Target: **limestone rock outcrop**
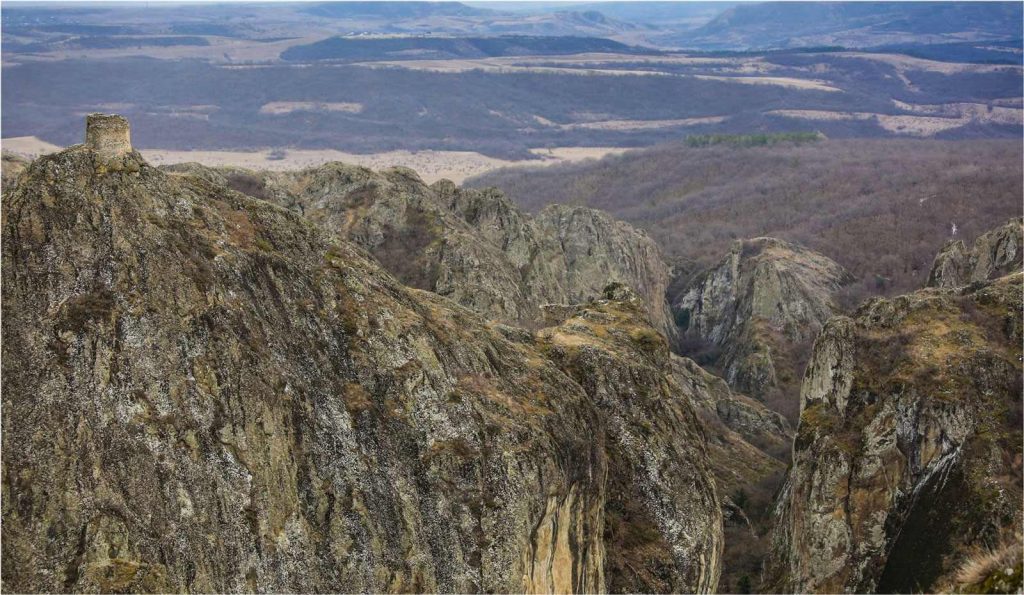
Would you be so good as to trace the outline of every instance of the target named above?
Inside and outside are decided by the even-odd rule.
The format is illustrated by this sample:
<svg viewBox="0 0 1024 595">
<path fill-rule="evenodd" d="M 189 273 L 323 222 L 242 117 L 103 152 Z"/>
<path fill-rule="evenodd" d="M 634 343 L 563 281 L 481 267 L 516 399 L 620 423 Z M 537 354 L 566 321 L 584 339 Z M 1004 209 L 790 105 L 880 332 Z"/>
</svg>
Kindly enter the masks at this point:
<svg viewBox="0 0 1024 595">
<path fill-rule="evenodd" d="M 683 394 L 694 407 L 703 433 L 706 438 L 709 462 L 722 505 L 724 545 L 719 593 L 742 592 L 756 584 L 769 542 L 767 528 L 772 499 L 785 476 L 792 438 L 792 429 L 781 415 L 767 409 L 762 403 L 731 390 L 724 380 L 707 372 L 690 359 L 672 355 L 672 374 Z"/>
<path fill-rule="evenodd" d="M 214 177 L 168 175 L 129 151 L 117 157 L 81 145 L 35 160 L 5 200 L 3 230 L 2 448 L 3 584 L 10 591 L 112 592 L 345 591 L 598 592 L 615 589 L 713 591 L 718 583 L 721 512 L 699 425 L 672 378 L 665 338 L 649 326 L 644 302 L 621 292 L 535 338 L 528 330 L 495 323 L 434 293 L 405 287 L 355 244 L 338 240 L 296 213 L 231 190 Z M 390 183 L 366 208 L 396 192 L 406 198 L 397 218 L 440 213 L 409 198 L 422 185 L 401 171 L 377 176 L 351 170 L 345 175 L 371 177 L 362 193 L 346 194 L 352 205 Z M 316 183 L 310 192 L 330 204 L 330 188 Z M 353 221 L 362 234 L 381 228 Z M 587 334 L 599 318 L 605 335 Z"/>
<path fill-rule="evenodd" d="M 949 241 L 936 256 L 929 274 L 927 286 L 948 288 L 991 279 L 1021 270 L 1024 264 L 1024 219 L 1017 218 L 978 237 L 970 250 L 962 240 Z"/>
<path fill-rule="evenodd" d="M 816 341 L 801 389 L 802 411 L 795 441 L 791 472 L 779 504 L 770 586 L 785 592 L 938 592 L 958 583 L 963 566 L 1001 544 L 1018 543 L 1021 530 L 1022 436 L 1021 401 L 1022 277 L 1019 273 L 983 284 L 946 290 L 928 289 L 894 299 L 871 299 L 852 318 L 836 317 L 829 321 Z M 1006 567 L 1018 577 L 1014 590 L 1020 589 L 1020 549 Z"/>
<path fill-rule="evenodd" d="M 717 351 L 710 362 L 736 390 L 764 401 L 774 393 L 782 393 L 781 412 L 795 417 L 797 406 L 796 390 L 802 368 L 802 352 L 814 338 L 826 320 L 839 311 L 833 296 L 849 279 L 849 275 L 835 262 L 813 251 L 778 239 L 764 237 L 737 242 L 722 261 L 690 282 L 673 302 L 676 320 L 685 336 L 710 345 Z"/>
<path fill-rule="evenodd" d="M 708 448 L 713 471 L 721 494 L 729 495 L 774 473 L 786 469 L 782 454 L 787 452 L 793 433 L 791 426 L 781 415 L 766 408 L 762 403 L 731 390 L 724 380 L 707 372 L 690 359 L 672 354 L 672 374 L 701 420 L 701 425 L 708 442 Z"/>
<path fill-rule="evenodd" d="M 676 333 L 665 296 L 670 274 L 655 243 L 642 232 L 597 210 L 554 206 L 531 218 L 497 190 L 462 189 L 445 179 L 427 187 L 411 169 L 393 168 L 379 172 L 335 162 L 297 172 L 255 172 L 232 168 L 206 168 L 197 165 L 173 166 L 168 170 L 218 180 L 257 198 L 270 200 L 301 213 L 327 231 L 363 246 L 404 284 L 441 294 L 491 319 L 532 325 L 543 318 L 543 304 L 572 304 L 595 298 L 608 283 L 623 282 L 636 290 L 644 300 L 649 321 L 672 340 Z"/>
</svg>

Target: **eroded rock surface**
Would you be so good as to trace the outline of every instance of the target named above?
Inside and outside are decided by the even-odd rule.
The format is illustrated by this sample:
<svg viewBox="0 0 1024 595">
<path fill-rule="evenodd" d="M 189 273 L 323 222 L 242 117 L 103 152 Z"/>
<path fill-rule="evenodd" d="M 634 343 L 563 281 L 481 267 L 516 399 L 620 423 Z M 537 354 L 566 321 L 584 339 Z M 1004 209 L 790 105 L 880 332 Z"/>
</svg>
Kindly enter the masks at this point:
<svg viewBox="0 0 1024 595">
<path fill-rule="evenodd" d="M 707 445 L 710 466 L 722 504 L 724 544 L 719 592 L 744 592 L 757 584 L 769 543 L 767 532 L 772 499 L 785 477 L 793 431 L 782 415 L 769 410 L 760 402 L 732 391 L 724 380 L 707 372 L 690 359 L 672 355 L 672 375 L 696 411 Z"/>
<path fill-rule="evenodd" d="M 802 369 L 803 353 L 827 319 L 838 311 L 833 295 L 850 277 L 836 262 L 820 254 L 793 244 L 772 238 L 757 238 L 735 243 L 728 255 L 717 265 L 694 279 L 674 301 L 673 306 L 679 326 L 686 336 L 712 346 L 715 353 L 709 359 L 734 389 L 759 399 L 772 401 L 778 411 L 795 418 L 797 407 L 796 389 Z"/>
<path fill-rule="evenodd" d="M 720 504 L 697 416 L 674 376 L 667 341 L 646 322 L 640 297 L 618 294 L 623 288 L 611 287 L 608 298 L 580 306 L 574 315 L 558 326 L 541 330 L 537 339 L 550 358 L 576 378 L 607 419 L 609 463 L 605 527 L 608 589 L 614 592 L 685 592 L 714 590 L 719 580 L 722 536 Z"/>
<path fill-rule="evenodd" d="M 1021 273 L 982 285 L 950 290 L 930 289 L 891 299 L 868 301 L 853 318 L 837 317 L 829 321 L 816 341 L 801 391 L 802 408 L 789 479 L 780 503 L 773 576 L 774 587 L 786 592 L 936 592 L 956 583 L 959 569 L 972 556 L 1016 540 L 1021 530 Z"/>
<path fill-rule="evenodd" d="M 948 288 L 962 286 L 973 282 L 989 280 L 1014 272 L 1020 271 L 1024 263 L 1024 219 L 1017 218 L 1000 227 L 986 233 L 977 238 L 970 250 L 962 240 L 949 241 L 934 259 L 927 286 Z"/>
<path fill-rule="evenodd" d="M 358 247 L 324 232 L 293 212 L 235 192 L 211 177 L 167 175 L 129 149 L 114 160 L 83 145 L 35 160 L 5 203 L 3 231 L 3 584 L 11 591 L 402 591 L 597 592 L 611 589 L 713 591 L 718 581 L 722 518 L 701 432 L 689 404 L 672 379 L 665 338 L 649 326 L 644 302 L 619 293 L 535 339 L 527 330 L 494 323 L 437 295 L 403 286 Z M 381 199 L 422 186 L 403 172 L 391 172 Z M 607 335 L 587 336 L 590 318 L 599 317 Z M 374 224 L 353 222 L 353 227 L 372 234 Z"/>
<path fill-rule="evenodd" d="M 672 339 L 676 333 L 665 297 L 670 272 L 654 242 L 642 232 L 597 210 L 556 206 L 530 218 L 497 190 L 462 189 L 445 179 L 427 187 L 411 169 L 395 168 L 379 172 L 336 162 L 297 172 L 253 172 L 232 168 L 211 169 L 196 165 L 172 166 L 170 170 L 219 180 L 248 194 L 273 201 L 300 212 L 326 230 L 363 246 L 403 283 L 443 295 L 489 318 L 508 322 L 533 324 L 542 319 L 541 305 L 578 303 L 596 297 L 608 283 L 621 282 L 635 289 L 643 299 L 649 322 Z"/>
<path fill-rule="evenodd" d="M 14 190 L 17 184 L 18 178 L 31 161 L 24 157 L 7 151 L 3 151 L 2 156 L 2 164 L 0 164 L 0 191 L 6 193 Z"/>
</svg>

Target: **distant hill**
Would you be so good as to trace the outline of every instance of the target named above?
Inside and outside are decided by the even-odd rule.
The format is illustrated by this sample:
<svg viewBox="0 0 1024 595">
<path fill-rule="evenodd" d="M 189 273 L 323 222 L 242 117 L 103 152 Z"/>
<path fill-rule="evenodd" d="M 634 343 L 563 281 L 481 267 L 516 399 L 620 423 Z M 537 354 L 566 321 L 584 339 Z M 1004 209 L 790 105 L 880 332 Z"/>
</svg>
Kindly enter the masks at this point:
<svg viewBox="0 0 1024 595">
<path fill-rule="evenodd" d="M 440 37 L 395 37 L 381 38 L 335 37 L 309 44 L 291 47 L 281 54 L 281 59 L 293 61 L 340 60 L 387 60 L 476 58 L 507 56 L 548 55 L 561 55 L 588 52 L 603 52 L 633 54 L 644 54 L 657 53 L 651 50 L 629 46 L 609 39 L 565 36 L 501 36 L 491 37 L 444 38 Z"/>
<path fill-rule="evenodd" d="M 712 49 L 752 49 L 838 45 L 850 47 L 870 47 L 900 43 L 932 43 L 989 39 L 1016 39 L 1021 37 L 1022 4 L 1018 2 L 769 2 L 740 4 L 726 11 L 703 26 L 676 39 L 683 45 Z"/>
<path fill-rule="evenodd" d="M 331 2 L 315 4 L 303 9 L 305 13 L 321 17 L 334 18 L 390 18 L 401 19 L 422 18 L 438 16 L 477 16 L 493 14 L 493 10 L 471 7 L 459 2 L 427 2 L 397 1 L 379 2 L 355 1 L 353 2 Z"/>
<path fill-rule="evenodd" d="M 659 26 L 689 24 L 695 27 L 707 22 L 728 9 L 737 6 L 737 2 L 704 2 L 700 1 L 686 2 L 662 1 L 647 2 L 625 1 L 599 2 L 575 5 L 574 10 L 598 10 L 610 17 L 626 21 Z"/>
</svg>

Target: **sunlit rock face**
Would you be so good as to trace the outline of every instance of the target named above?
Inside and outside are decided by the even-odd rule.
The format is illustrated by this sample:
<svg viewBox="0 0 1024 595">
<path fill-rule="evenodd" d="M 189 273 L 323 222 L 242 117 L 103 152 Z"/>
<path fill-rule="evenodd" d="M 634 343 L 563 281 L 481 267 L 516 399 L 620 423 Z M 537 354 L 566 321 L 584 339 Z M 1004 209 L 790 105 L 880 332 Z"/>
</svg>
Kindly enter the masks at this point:
<svg viewBox="0 0 1024 595">
<path fill-rule="evenodd" d="M 965 584 L 963 568 L 974 557 L 1002 544 L 1018 543 L 1021 526 L 1021 273 L 984 283 L 950 290 L 928 289 L 897 298 L 869 300 L 852 318 L 836 317 L 829 321 L 818 337 L 805 374 L 801 394 L 801 413 L 787 486 L 780 498 L 769 584 L 785 592 L 940 592 L 959 587 L 973 593 L 982 586 Z M 1019 556 L 1007 566 L 1019 578 Z"/>
<path fill-rule="evenodd" d="M 608 287 L 604 298 L 580 307 L 560 325 L 540 330 L 536 338 L 542 350 L 578 381 L 599 409 L 607 423 L 608 485 L 605 520 L 606 581 L 610 592 L 708 592 L 716 589 L 721 571 L 722 517 L 713 469 L 702 435 L 701 424 L 686 390 L 678 382 L 666 340 L 646 322 L 642 299 L 625 287 L 614 284 Z"/>
</svg>

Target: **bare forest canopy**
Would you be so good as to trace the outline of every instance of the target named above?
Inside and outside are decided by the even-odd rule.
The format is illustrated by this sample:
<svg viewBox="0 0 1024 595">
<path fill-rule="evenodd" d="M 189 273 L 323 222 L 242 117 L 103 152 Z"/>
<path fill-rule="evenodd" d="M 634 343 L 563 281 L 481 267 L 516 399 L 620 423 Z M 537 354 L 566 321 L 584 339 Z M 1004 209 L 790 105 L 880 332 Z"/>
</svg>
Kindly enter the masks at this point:
<svg viewBox="0 0 1024 595">
<path fill-rule="evenodd" d="M 934 141 L 930 140 L 820 140 L 769 137 L 700 138 L 580 164 L 501 170 L 470 180 L 471 186 L 497 186 L 528 210 L 538 210 L 549 203 L 577 204 L 603 209 L 650 232 L 672 262 L 681 267 L 680 281 L 721 259 L 735 240 L 768 235 L 802 244 L 839 262 L 857 278 L 844 298 L 849 307 L 869 295 L 906 293 L 924 285 L 934 256 L 949 238 L 967 241 L 1021 213 L 1022 146 L 1019 140 Z"/>
</svg>

